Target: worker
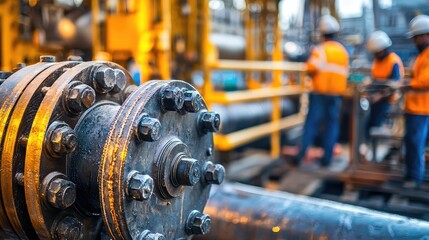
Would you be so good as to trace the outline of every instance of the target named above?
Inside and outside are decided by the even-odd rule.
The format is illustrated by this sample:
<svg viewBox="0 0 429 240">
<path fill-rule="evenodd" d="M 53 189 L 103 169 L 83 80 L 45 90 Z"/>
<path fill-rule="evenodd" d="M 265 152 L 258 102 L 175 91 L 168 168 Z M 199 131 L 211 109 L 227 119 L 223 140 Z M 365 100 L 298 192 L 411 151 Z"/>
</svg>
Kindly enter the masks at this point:
<svg viewBox="0 0 429 240">
<path fill-rule="evenodd" d="M 309 107 L 304 126 L 303 140 L 298 154 L 293 160 L 293 165 L 298 165 L 305 155 L 308 147 L 312 144 L 319 130 L 323 126 L 323 144 L 324 154 L 320 162 L 321 166 L 325 167 L 330 165 L 333 153 L 333 149 L 338 137 L 339 131 L 339 120 L 342 101 L 341 95 L 346 91 L 347 79 L 349 68 L 349 56 L 344 46 L 337 40 L 336 36 L 340 29 L 339 24 L 335 18 L 329 15 L 324 15 L 319 20 L 318 25 L 318 29 L 321 35 L 321 43 L 312 49 L 311 54 L 307 62 L 307 71 L 312 80 L 312 88 L 309 97 Z"/>
<path fill-rule="evenodd" d="M 381 31 L 374 31 L 369 37 L 367 43 L 367 48 L 369 52 L 373 54 L 374 58 L 372 66 L 372 76 L 373 80 L 364 84 L 368 86 L 371 101 L 369 118 L 366 127 L 365 137 L 367 141 L 369 138 L 370 129 L 374 127 L 380 127 L 384 122 L 391 104 L 395 103 L 399 96 L 397 92 L 389 96 L 384 96 L 381 91 L 386 90 L 386 85 L 403 78 L 404 74 L 404 69 L 403 64 L 398 55 L 388 49 L 392 44 L 391 40 L 385 32 Z M 371 153 L 365 144 L 360 146 L 360 151 L 362 154 Z M 390 155 L 397 149 L 392 147 L 388 155 Z"/>
<path fill-rule="evenodd" d="M 405 138 L 404 136 L 405 148 L 406 174 L 405 177 L 406 181 L 403 186 L 409 188 L 419 188 L 424 180 L 425 162 L 424 154 L 429 125 L 429 47 L 429 16 L 423 15 L 419 15 L 411 20 L 408 35 L 412 39 L 418 50 L 419 54 L 413 66 L 413 76 L 409 84 L 409 90 L 404 93 L 405 101 Z"/>
</svg>

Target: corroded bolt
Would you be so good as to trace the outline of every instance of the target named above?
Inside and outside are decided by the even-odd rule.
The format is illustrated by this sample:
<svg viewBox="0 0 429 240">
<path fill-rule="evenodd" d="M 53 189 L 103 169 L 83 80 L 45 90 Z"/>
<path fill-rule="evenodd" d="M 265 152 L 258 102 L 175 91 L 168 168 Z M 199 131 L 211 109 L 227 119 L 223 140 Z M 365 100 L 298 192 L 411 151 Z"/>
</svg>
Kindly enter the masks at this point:
<svg viewBox="0 0 429 240">
<path fill-rule="evenodd" d="M 66 216 L 58 223 L 55 229 L 55 234 L 54 239 L 61 240 L 76 240 L 81 239 L 83 225 L 79 220 L 74 217 L 70 216 Z"/>
<path fill-rule="evenodd" d="M 67 91 L 66 98 L 66 102 L 67 108 L 70 112 L 74 114 L 78 114 L 92 106 L 94 104 L 96 95 L 94 90 L 89 86 L 85 84 L 81 83 L 83 84 L 78 84 L 70 87 Z"/>
<path fill-rule="evenodd" d="M 55 154 L 63 154 L 72 152 L 76 149 L 77 145 L 77 139 L 76 135 L 74 131 L 71 127 L 66 124 L 59 124 L 51 130 L 49 142 L 50 142 L 50 146 L 52 150 Z"/>
<path fill-rule="evenodd" d="M 74 183 L 68 180 L 60 178 L 59 178 L 52 180 L 49 184 L 46 195 L 48 201 L 53 207 L 61 209 L 65 209 L 73 205 L 76 199 L 76 187 Z"/>
<path fill-rule="evenodd" d="M 182 109 L 184 102 L 184 94 L 182 90 L 177 87 L 174 87 L 170 86 L 165 88 L 161 91 L 161 98 L 162 108 L 167 111 L 177 111 L 181 109 Z"/>
<path fill-rule="evenodd" d="M 136 171 L 135 171 L 130 172 L 127 182 L 126 193 L 129 197 L 130 197 L 136 200 L 141 201 L 149 199 L 153 192 L 154 187 L 154 183 L 152 178 L 148 175 L 144 175 Z"/>
<path fill-rule="evenodd" d="M 142 232 L 137 239 L 140 240 L 164 240 L 166 239 L 163 234 L 157 233 L 152 233 L 151 231 L 147 230 L 146 230 Z"/>
<path fill-rule="evenodd" d="M 177 183 L 178 185 L 193 186 L 197 184 L 199 182 L 201 174 L 200 165 L 198 161 L 198 160 L 191 158 L 181 158 L 177 163 L 173 177 Z"/>
<path fill-rule="evenodd" d="M 204 178 L 207 183 L 212 184 L 220 184 L 223 182 L 225 175 L 225 168 L 220 164 L 215 164 L 209 161 L 205 164 L 204 173 Z"/>
<path fill-rule="evenodd" d="M 161 125 L 159 121 L 155 118 L 148 117 L 150 116 L 146 114 L 142 114 L 142 115 L 138 121 L 136 135 L 138 140 L 140 141 L 144 141 L 153 142 L 158 140 L 160 136 Z"/>
<path fill-rule="evenodd" d="M 219 131 L 220 123 L 220 116 L 218 113 L 214 112 L 202 112 L 199 118 L 199 125 L 202 131 L 206 133 L 207 132 L 215 132 Z"/>
<path fill-rule="evenodd" d="M 43 55 L 45 56 L 40 56 L 40 62 L 55 62 L 55 56 L 47 55 Z"/>
<path fill-rule="evenodd" d="M 189 215 L 186 222 L 186 232 L 189 234 L 194 234 L 203 235 L 209 232 L 211 224 L 211 219 L 209 215 L 205 214 L 202 213 L 196 210 L 193 210 Z"/>
<path fill-rule="evenodd" d="M 191 90 L 184 92 L 184 100 L 183 109 L 188 112 L 197 112 L 201 109 L 202 103 L 202 98 L 200 94 L 197 91 Z"/>
<path fill-rule="evenodd" d="M 101 66 L 103 67 L 98 68 L 93 75 L 93 79 L 95 88 L 97 92 L 104 93 L 106 93 L 110 91 L 114 88 L 115 84 L 115 73 L 113 69 L 109 67 Z"/>
<path fill-rule="evenodd" d="M 113 94 L 118 93 L 124 90 L 126 86 L 127 79 L 125 73 L 121 70 L 119 69 L 115 69 L 114 71 L 115 77 L 115 84 L 113 88 L 113 89 L 109 92 Z"/>
</svg>

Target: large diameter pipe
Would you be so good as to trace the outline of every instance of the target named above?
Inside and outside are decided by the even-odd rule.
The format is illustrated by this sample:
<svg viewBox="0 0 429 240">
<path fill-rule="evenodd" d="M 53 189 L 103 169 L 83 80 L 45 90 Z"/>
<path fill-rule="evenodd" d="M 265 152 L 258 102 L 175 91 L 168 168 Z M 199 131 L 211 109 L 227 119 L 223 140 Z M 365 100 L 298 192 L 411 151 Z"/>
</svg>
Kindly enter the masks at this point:
<svg viewBox="0 0 429 240">
<path fill-rule="evenodd" d="M 214 188 L 204 211 L 212 217 L 212 223 L 210 233 L 199 239 L 214 239 L 218 240 L 229 239 L 340 239 L 352 240 L 357 239 L 399 239 L 404 240 L 429 239 L 429 222 L 408 218 L 401 216 L 379 212 L 360 207 L 314 198 L 275 191 L 271 191 L 247 185 L 227 183 L 215 189 Z"/>
</svg>

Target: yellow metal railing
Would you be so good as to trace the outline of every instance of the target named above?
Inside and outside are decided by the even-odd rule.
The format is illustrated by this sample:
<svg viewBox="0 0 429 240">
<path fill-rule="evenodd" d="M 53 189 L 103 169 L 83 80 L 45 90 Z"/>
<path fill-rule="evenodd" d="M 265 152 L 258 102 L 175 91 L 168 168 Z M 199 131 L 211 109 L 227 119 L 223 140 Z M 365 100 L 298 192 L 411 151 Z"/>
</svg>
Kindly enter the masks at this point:
<svg viewBox="0 0 429 240">
<path fill-rule="evenodd" d="M 238 103 L 255 101 L 268 99 L 272 101 L 272 108 L 271 121 L 263 124 L 227 134 L 215 134 L 215 147 L 219 150 L 224 151 L 228 151 L 266 136 L 271 136 L 271 159 L 278 159 L 280 155 L 280 134 L 282 130 L 293 127 L 302 123 L 304 119 L 305 115 L 302 110 L 297 114 L 282 118 L 281 113 L 282 109 L 281 104 L 282 97 L 297 95 L 301 95 L 305 90 L 305 76 L 306 66 L 302 63 L 284 62 L 282 58 L 283 54 L 282 48 L 281 33 L 277 24 L 275 27 L 275 41 L 274 48 L 272 52 L 272 61 L 236 60 L 219 60 L 217 54 L 216 50 L 209 40 L 210 30 L 210 11 L 208 5 L 208 0 L 204 0 L 202 6 L 202 40 L 202 66 L 204 78 L 204 84 L 202 90 L 206 102 L 209 107 L 213 104 L 219 104 L 226 105 Z M 269 87 L 253 89 L 244 91 L 226 92 L 214 91 L 211 79 L 211 73 L 216 70 L 228 70 L 250 72 L 272 72 L 272 80 Z M 286 72 L 291 72 L 298 73 L 301 84 L 298 84 L 286 86 L 282 85 L 282 74 Z"/>
<path fill-rule="evenodd" d="M 302 112 L 286 117 L 281 118 L 281 97 L 301 95 L 304 91 L 304 85 L 292 85 L 286 86 L 271 84 L 271 86 L 264 88 L 230 92 L 219 92 L 205 86 L 204 97 L 209 106 L 213 104 L 220 104 L 225 105 L 269 99 L 273 102 L 273 112 L 270 122 L 248 128 L 227 134 L 215 134 L 215 145 L 218 150 L 225 151 L 229 151 L 243 145 L 264 137 L 271 135 L 271 157 L 278 158 L 280 154 L 280 131 L 302 124 L 305 116 Z M 258 71 L 279 71 L 281 74 L 285 72 L 299 72 L 302 83 L 305 76 L 305 64 L 301 63 L 286 62 L 264 61 L 228 60 L 220 60 L 208 65 L 205 76 L 211 76 L 210 72 L 214 70 Z M 210 79 L 205 79 L 205 84 L 211 86 Z"/>
</svg>

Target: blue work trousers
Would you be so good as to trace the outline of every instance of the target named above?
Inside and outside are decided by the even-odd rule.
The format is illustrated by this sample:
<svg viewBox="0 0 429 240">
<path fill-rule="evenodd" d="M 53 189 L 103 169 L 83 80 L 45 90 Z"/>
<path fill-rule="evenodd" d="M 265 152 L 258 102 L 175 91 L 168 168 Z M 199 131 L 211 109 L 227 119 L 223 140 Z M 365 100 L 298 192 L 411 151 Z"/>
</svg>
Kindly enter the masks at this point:
<svg viewBox="0 0 429 240">
<path fill-rule="evenodd" d="M 371 127 L 379 127 L 383 124 L 386 119 L 386 117 L 390 107 L 390 104 L 387 99 L 383 99 L 379 101 L 372 104 L 371 103 L 369 117 L 366 128 L 366 137 L 369 141 L 370 137 L 369 135 Z"/>
<path fill-rule="evenodd" d="M 405 129 L 406 131 L 404 140 L 405 142 L 406 177 L 409 180 L 413 180 L 418 183 L 422 183 L 424 179 L 425 164 L 425 160 L 424 156 L 425 148 L 429 125 L 429 116 L 425 115 L 405 114 Z"/>
<path fill-rule="evenodd" d="M 326 166 L 330 164 L 332 157 L 333 149 L 338 137 L 339 131 L 339 120 L 342 101 L 342 97 L 338 96 L 326 95 L 314 93 L 309 93 L 309 107 L 304 127 L 303 139 L 298 156 L 297 156 L 299 160 L 304 157 L 309 146 L 312 145 L 315 138 L 322 124 L 324 125 L 323 140 L 322 146 L 324 150 L 324 155 L 321 160 L 321 164 Z"/>
</svg>

